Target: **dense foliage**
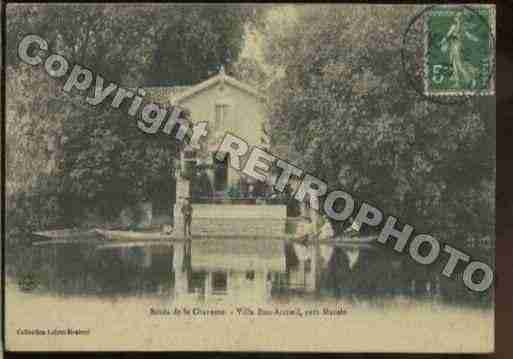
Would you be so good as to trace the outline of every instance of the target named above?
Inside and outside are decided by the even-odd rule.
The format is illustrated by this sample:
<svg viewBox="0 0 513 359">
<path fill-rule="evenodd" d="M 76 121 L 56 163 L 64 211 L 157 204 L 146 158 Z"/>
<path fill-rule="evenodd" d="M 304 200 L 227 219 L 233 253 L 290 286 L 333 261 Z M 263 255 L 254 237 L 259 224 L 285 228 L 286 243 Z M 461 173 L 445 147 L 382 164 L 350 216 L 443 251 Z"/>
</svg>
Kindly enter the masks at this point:
<svg viewBox="0 0 513 359">
<path fill-rule="evenodd" d="M 401 39 L 409 20 L 415 13 L 412 7 L 325 6 L 295 7 L 292 21 L 267 29 L 266 56 L 268 62 L 282 69 L 284 75 L 271 86 L 273 136 L 277 142 L 289 139 L 302 168 L 327 181 L 332 187 L 349 191 L 356 198 L 367 201 L 400 218 L 401 222 L 416 225 L 418 230 L 431 232 L 450 239 L 493 234 L 495 157 L 495 107 L 493 98 L 477 97 L 461 105 L 442 105 L 424 100 L 409 86 L 401 62 Z"/>
<path fill-rule="evenodd" d="M 84 94 L 67 95 L 62 93 L 62 83 L 46 75 L 43 68 L 22 64 L 17 55 L 17 44 L 28 33 L 38 34 L 49 42 L 50 50 L 66 56 L 70 63 L 77 63 L 87 67 L 105 79 L 127 87 L 135 87 L 147 84 L 172 84 L 197 82 L 209 75 L 208 70 L 229 61 L 235 61 L 243 45 L 245 24 L 256 21 L 261 11 L 251 6 L 230 6 L 226 5 L 198 6 L 167 4 L 128 5 L 120 4 L 22 4 L 8 6 L 7 43 L 8 86 L 7 93 L 7 187 L 13 209 L 19 193 L 36 193 L 47 190 L 38 178 L 53 175 L 57 183 L 51 188 L 60 203 L 59 213 L 67 215 L 66 222 L 73 223 L 84 218 L 84 212 L 97 211 L 100 217 L 113 216 L 122 206 L 136 201 L 171 195 L 169 175 L 174 169 L 176 143 L 168 136 L 147 136 L 137 129 L 135 121 L 122 110 L 112 110 L 107 107 L 89 108 L 84 102 Z M 19 217 L 30 217 L 33 213 L 28 213 Z M 31 211 L 39 211 L 36 205 Z"/>
<path fill-rule="evenodd" d="M 476 97 L 462 105 L 441 105 L 425 100 L 409 87 L 402 66 L 400 52 L 402 36 L 409 20 L 419 10 L 409 6 L 380 7 L 322 5 L 282 6 L 272 11 L 272 16 L 263 16 L 263 8 L 244 5 L 223 5 L 201 6 L 157 4 L 134 5 L 106 4 L 83 5 L 79 4 L 19 5 L 8 5 L 7 44 L 7 171 L 8 209 L 15 208 L 19 218 L 34 218 L 39 203 L 48 203 L 48 220 L 37 225 L 45 226 L 62 213 L 80 218 L 80 208 L 99 206 L 103 216 L 113 215 L 123 204 L 162 195 L 173 167 L 177 145 L 167 137 L 143 136 L 125 112 L 83 107 L 80 98 L 63 96 L 56 81 L 46 76 L 43 69 L 20 64 L 15 52 L 18 42 L 26 33 L 35 33 L 49 40 L 50 48 L 124 86 L 190 84 L 204 79 L 221 64 L 244 81 L 260 87 L 265 83 L 270 102 L 273 144 L 290 144 L 301 167 L 327 181 L 334 188 L 343 189 L 424 231 L 451 238 L 493 234 L 494 220 L 495 144 L 495 107 L 493 98 Z M 244 31 L 248 24 L 257 25 L 264 40 L 264 63 L 255 57 L 238 58 L 245 40 Z M 210 193 L 211 189 L 204 185 L 200 193 Z M 50 185 L 46 177 L 60 178 Z"/>
<path fill-rule="evenodd" d="M 210 77 L 217 70 L 220 65 L 226 65 L 226 70 L 231 71 L 232 63 L 236 61 L 244 45 L 245 25 L 258 23 L 262 17 L 263 7 L 255 7 L 242 4 L 218 4 L 195 6 L 177 4 L 172 6 L 159 7 L 158 19 L 163 20 L 158 26 L 155 32 L 155 48 L 153 52 L 152 63 L 146 80 L 151 84 L 158 85 L 188 85 L 195 84 Z"/>
</svg>

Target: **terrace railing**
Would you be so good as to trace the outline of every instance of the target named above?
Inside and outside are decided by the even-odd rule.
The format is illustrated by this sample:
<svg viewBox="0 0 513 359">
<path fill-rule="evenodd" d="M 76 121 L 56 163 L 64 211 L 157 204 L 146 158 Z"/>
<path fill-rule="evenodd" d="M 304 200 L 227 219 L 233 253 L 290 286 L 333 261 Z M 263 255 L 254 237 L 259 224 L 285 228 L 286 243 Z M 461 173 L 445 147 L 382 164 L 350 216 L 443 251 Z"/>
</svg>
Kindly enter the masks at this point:
<svg viewBox="0 0 513 359">
<path fill-rule="evenodd" d="M 277 197 L 242 197 L 220 196 L 197 196 L 192 198 L 191 202 L 194 204 L 235 204 L 256 205 L 260 205 L 264 204 L 271 205 L 286 204 L 283 198 Z"/>
</svg>

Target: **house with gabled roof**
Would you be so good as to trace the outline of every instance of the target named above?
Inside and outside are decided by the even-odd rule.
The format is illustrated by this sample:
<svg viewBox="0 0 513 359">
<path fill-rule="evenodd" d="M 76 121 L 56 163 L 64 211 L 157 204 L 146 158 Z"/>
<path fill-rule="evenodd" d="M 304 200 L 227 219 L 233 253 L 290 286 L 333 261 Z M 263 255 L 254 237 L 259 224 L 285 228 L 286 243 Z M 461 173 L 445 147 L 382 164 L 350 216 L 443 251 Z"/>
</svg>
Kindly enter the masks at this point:
<svg viewBox="0 0 513 359">
<path fill-rule="evenodd" d="M 215 193 L 225 192 L 229 187 L 235 187 L 239 185 L 241 180 L 240 175 L 234 170 L 222 163 L 215 163 L 213 156 L 226 133 L 232 133 L 243 139 L 251 146 L 257 146 L 268 149 L 269 145 L 269 139 L 266 131 L 267 121 L 267 113 L 265 105 L 265 96 L 252 87 L 226 74 L 222 66 L 218 74 L 205 81 L 192 86 L 156 87 L 147 87 L 143 89 L 150 99 L 162 105 L 177 106 L 188 109 L 191 113 L 192 122 L 204 121 L 208 123 L 208 136 L 206 149 L 194 155 L 196 164 L 211 167 L 212 171 L 208 171 Z"/>
<path fill-rule="evenodd" d="M 215 154 L 225 135 L 230 133 L 245 140 L 250 147 L 257 146 L 264 149 L 269 149 L 269 139 L 266 129 L 268 121 L 265 96 L 252 87 L 226 74 L 222 66 L 218 74 L 194 86 L 156 87 L 146 87 L 144 90 L 148 99 L 164 106 L 176 106 L 190 110 L 192 122 L 207 122 L 208 134 L 200 150 L 186 149 L 181 153 L 181 174 L 176 174 L 176 202 L 174 206 L 174 228 L 182 226 L 181 210 L 181 201 L 186 197 L 192 198 L 194 213 L 193 233 L 205 235 L 247 234 L 258 235 L 282 234 L 285 229 L 286 205 L 268 203 L 266 197 L 272 188 L 243 175 L 238 171 L 228 166 L 229 157 L 222 162 L 215 160 Z"/>
</svg>

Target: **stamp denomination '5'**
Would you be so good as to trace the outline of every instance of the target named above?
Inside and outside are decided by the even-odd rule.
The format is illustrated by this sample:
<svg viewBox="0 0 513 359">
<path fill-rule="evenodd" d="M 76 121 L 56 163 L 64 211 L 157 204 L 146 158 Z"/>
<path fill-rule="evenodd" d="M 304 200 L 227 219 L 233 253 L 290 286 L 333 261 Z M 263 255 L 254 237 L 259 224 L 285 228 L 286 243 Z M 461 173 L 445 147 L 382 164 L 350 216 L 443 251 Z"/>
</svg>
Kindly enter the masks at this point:
<svg viewBox="0 0 513 359">
<path fill-rule="evenodd" d="M 493 65 L 494 61 L 494 26 L 493 7 L 483 7 L 473 8 L 448 6 L 434 9 L 430 13 L 425 25 L 425 50 L 424 87 L 426 95 L 450 95 L 454 96 L 463 95 L 489 95 L 494 93 Z"/>
</svg>

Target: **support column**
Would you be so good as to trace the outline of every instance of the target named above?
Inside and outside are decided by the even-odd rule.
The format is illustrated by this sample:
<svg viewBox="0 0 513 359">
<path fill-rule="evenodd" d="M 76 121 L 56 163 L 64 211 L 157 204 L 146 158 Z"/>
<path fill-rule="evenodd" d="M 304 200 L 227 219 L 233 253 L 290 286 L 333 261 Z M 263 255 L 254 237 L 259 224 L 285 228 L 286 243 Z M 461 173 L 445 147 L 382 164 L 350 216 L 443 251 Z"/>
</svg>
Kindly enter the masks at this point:
<svg viewBox="0 0 513 359">
<path fill-rule="evenodd" d="M 303 217 L 310 217 L 309 212 L 304 201 L 301 201 L 300 204 L 300 216 Z"/>
<path fill-rule="evenodd" d="M 176 200 L 173 213 L 174 217 L 174 231 L 179 234 L 183 233 L 183 217 L 181 211 L 181 209 L 184 203 L 184 198 L 190 197 L 190 181 L 182 176 L 182 171 L 177 170 L 175 174 L 176 182 Z"/>
</svg>

